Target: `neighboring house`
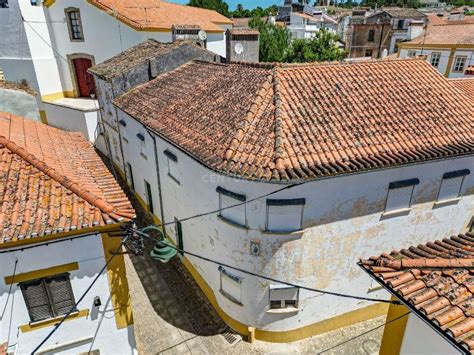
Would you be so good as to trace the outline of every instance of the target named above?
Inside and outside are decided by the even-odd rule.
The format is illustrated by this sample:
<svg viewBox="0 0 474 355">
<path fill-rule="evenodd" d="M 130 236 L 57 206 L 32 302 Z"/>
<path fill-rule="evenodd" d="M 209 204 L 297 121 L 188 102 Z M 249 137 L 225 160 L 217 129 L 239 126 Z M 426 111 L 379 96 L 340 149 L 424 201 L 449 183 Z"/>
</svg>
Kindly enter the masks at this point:
<svg viewBox="0 0 474 355">
<path fill-rule="evenodd" d="M 434 237 L 463 232 L 471 222 L 474 188 L 473 174 L 466 175 L 461 184 L 456 180 L 458 191 L 452 191 L 445 177 L 472 167 L 474 163 L 472 120 L 474 112 L 470 100 L 422 59 L 343 64 L 220 64 L 192 61 L 131 90 L 114 100 L 123 150 L 123 172 L 141 202 L 155 217 L 156 222 L 175 223 L 165 227 L 167 236 L 181 248 L 226 264 L 292 283 L 335 292 L 386 299 L 386 293 L 377 289 L 351 261 L 363 254 L 393 249 L 409 243 L 423 243 Z M 384 314 L 387 310 L 387 305 L 324 295 L 259 279 L 227 267 L 220 267 L 184 254 L 183 261 L 223 319 L 239 333 L 267 341 L 285 342 L 303 338 Z M 181 222 L 180 219 L 217 209 L 221 212 Z M 285 187 L 284 191 L 258 198 Z M 120 160 L 113 160 L 121 170 Z"/>
<path fill-rule="evenodd" d="M 463 78 L 461 79 L 450 79 L 451 84 L 452 84 L 459 89 L 464 92 L 467 96 L 471 98 L 474 104 L 474 78 Z"/>
<path fill-rule="evenodd" d="M 382 8 L 382 10 L 374 11 L 363 9 L 354 9 L 351 18 L 342 21 L 344 27 L 342 30 L 350 58 L 363 57 L 381 58 L 396 51 L 398 43 L 405 40 L 413 38 L 409 25 L 413 23 L 414 27 L 417 23 L 421 30 L 426 22 L 426 15 L 414 9 L 404 8 Z"/>
<path fill-rule="evenodd" d="M 93 0 L 89 1 L 67 0 L 49 0 L 41 1 L 19 0 L 7 0 L 8 7 L 0 8 L 0 65 L 4 72 L 7 80 L 18 82 L 26 80 L 33 89 L 39 93 L 38 99 L 43 121 L 48 122 L 51 115 L 51 123 L 58 127 L 74 131 L 80 128 L 75 124 L 82 119 L 81 130 L 92 142 L 94 131 L 83 127 L 89 127 L 91 122 L 98 120 L 98 109 L 96 105 L 94 81 L 87 72 L 88 68 L 109 58 L 149 38 L 153 38 L 161 42 L 171 42 L 182 39 L 192 39 L 216 54 L 225 57 L 226 53 L 225 31 L 232 27 L 232 21 L 214 11 L 170 3 L 159 0 L 149 0 L 138 2 L 131 0 Z M 70 117 L 70 121 L 58 121 L 61 118 Z"/>
<path fill-rule="evenodd" d="M 474 19 L 468 18 L 464 19 L 459 17 L 446 17 L 430 16 L 428 25 L 424 33 L 411 41 L 399 44 L 399 57 L 403 58 L 419 56 L 426 56 L 426 60 L 432 64 L 440 73 L 449 78 L 461 78 L 466 76 L 465 72 L 468 67 L 474 65 Z"/>
<path fill-rule="evenodd" d="M 319 11 L 312 14 L 296 12 L 291 12 L 289 24 L 287 24 L 287 28 L 291 35 L 293 39 L 306 39 L 313 38 L 317 32 L 323 29 L 333 33 L 337 33 L 337 21 L 332 18 L 321 11 Z"/>
<path fill-rule="evenodd" d="M 119 121 L 115 107 L 112 103 L 114 99 L 137 86 L 148 82 L 163 73 L 171 71 L 193 59 L 218 62 L 219 64 L 223 58 L 191 42 L 181 41 L 165 44 L 152 39 L 146 41 L 128 49 L 114 57 L 89 69 L 90 74 L 94 76 L 98 94 L 98 99 L 102 112 L 99 128 L 99 135 L 95 143 L 96 147 L 116 163 L 124 171 L 128 171 L 123 158 L 123 145 L 128 143 L 128 136 L 119 133 L 120 129 L 125 134 L 124 121 Z"/>
<path fill-rule="evenodd" d="M 108 237 L 109 232 L 120 230 L 121 224 L 133 218 L 135 213 L 129 201 L 90 143 L 79 133 L 67 132 L 7 113 L 0 113 L 1 187 L 0 246 L 0 303 L 5 312 L 0 320 L 0 344 L 8 343 L 8 354 L 30 354 L 79 299 L 97 276 L 97 281 L 85 298 L 52 337 L 41 347 L 41 353 L 71 353 L 136 354 L 131 306 L 123 255 L 116 255 L 103 274 L 98 274 L 120 245 L 120 238 Z"/>
<path fill-rule="evenodd" d="M 381 353 L 406 355 L 417 354 L 437 354 L 441 355 L 460 354 L 472 354 L 474 350 L 474 297 L 474 279 L 472 272 L 474 253 L 474 234 L 469 232 L 447 238 L 439 239 L 424 245 L 418 245 L 365 260 L 361 260 L 360 265 L 374 280 L 401 302 L 404 306 L 390 305 L 387 322 L 382 340 Z"/>
<path fill-rule="evenodd" d="M 3 80 L 0 80 L 0 112 L 8 112 L 35 120 L 40 120 L 40 116 L 35 92 L 27 86 L 20 84 Z"/>
</svg>

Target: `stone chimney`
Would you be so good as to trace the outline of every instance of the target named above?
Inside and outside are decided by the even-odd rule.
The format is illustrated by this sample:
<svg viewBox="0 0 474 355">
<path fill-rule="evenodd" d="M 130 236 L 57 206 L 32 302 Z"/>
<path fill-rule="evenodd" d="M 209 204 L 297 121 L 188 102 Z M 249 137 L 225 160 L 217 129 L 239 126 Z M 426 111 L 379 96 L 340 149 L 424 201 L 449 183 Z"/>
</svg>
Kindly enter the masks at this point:
<svg viewBox="0 0 474 355">
<path fill-rule="evenodd" d="M 257 29 L 245 28 L 234 28 L 226 31 L 226 57 L 227 63 L 239 61 L 242 62 L 259 62 L 259 49 L 260 43 L 259 32 Z"/>
<path fill-rule="evenodd" d="M 408 28 L 407 39 L 411 40 L 422 35 L 424 31 L 425 25 L 424 21 L 420 20 L 414 20 L 409 24 Z"/>
</svg>

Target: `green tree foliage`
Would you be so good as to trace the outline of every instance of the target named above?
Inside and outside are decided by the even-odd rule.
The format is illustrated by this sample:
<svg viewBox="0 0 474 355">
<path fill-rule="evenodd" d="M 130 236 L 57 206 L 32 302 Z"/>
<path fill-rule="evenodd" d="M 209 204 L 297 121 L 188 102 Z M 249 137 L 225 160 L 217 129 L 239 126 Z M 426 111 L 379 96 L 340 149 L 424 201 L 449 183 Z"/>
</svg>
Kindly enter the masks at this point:
<svg viewBox="0 0 474 355">
<path fill-rule="evenodd" d="M 197 7 L 214 10 L 223 15 L 227 17 L 230 17 L 229 7 L 227 3 L 223 0 L 189 0 L 188 6 L 192 6 Z"/>
<path fill-rule="evenodd" d="M 300 63 L 305 62 L 338 61 L 344 59 L 345 53 L 343 50 L 337 47 L 338 36 L 326 30 L 323 29 L 318 31 L 314 37 L 310 39 L 296 39 L 291 42 L 291 44 L 286 52 L 285 58 L 287 62 L 295 62 Z"/>
<path fill-rule="evenodd" d="M 260 33 L 260 61 L 267 62 L 281 62 L 285 61 L 286 52 L 290 43 L 290 35 L 287 29 L 265 22 L 259 17 L 255 17 L 250 20 L 249 25 L 250 27 L 258 29 Z"/>
<path fill-rule="evenodd" d="M 247 18 L 260 17 L 264 17 L 272 15 L 276 15 L 278 11 L 278 7 L 275 5 L 273 5 L 265 9 L 259 6 L 251 10 L 247 9 L 244 8 L 242 4 L 238 4 L 235 11 L 234 11 L 230 13 L 233 18 Z"/>
</svg>

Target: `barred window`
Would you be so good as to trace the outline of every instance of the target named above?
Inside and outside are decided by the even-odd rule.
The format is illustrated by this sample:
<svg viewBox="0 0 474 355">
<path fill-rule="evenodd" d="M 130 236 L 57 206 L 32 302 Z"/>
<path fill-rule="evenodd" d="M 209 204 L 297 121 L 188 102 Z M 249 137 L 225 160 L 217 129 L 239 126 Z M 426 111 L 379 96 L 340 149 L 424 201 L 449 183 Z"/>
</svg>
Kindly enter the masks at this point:
<svg viewBox="0 0 474 355">
<path fill-rule="evenodd" d="M 56 317 L 67 314 L 75 304 L 74 296 L 72 291 L 69 274 L 65 273 L 60 275 L 53 276 L 20 283 L 20 287 L 30 316 L 31 322 L 36 322 Z"/>
</svg>

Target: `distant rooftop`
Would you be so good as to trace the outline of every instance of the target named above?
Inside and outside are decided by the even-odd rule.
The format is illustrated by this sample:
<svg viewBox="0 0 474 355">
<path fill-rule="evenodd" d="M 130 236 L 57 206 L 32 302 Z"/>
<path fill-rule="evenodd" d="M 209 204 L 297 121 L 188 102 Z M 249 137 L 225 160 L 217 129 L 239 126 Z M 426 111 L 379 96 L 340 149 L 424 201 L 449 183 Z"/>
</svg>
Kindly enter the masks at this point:
<svg viewBox="0 0 474 355">
<path fill-rule="evenodd" d="M 19 83 L 4 80 L 0 80 L 0 89 L 6 89 L 11 90 L 22 91 L 31 95 L 35 95 L 37 94 L 34 90 L 27 86 Z"/>
<path fill-rule="evenodd" d="M 456 87 L 462 91 L 469 97 L 473 100 L 473 104 L 474 102 L 474 78 L 463 78 L 459 79 L 449 79 L 452 84 Z"/>
</svg>

